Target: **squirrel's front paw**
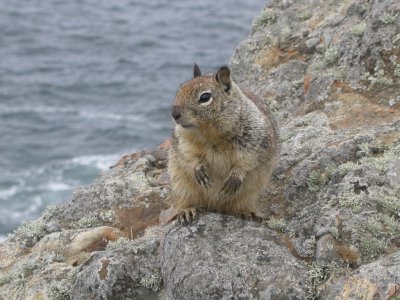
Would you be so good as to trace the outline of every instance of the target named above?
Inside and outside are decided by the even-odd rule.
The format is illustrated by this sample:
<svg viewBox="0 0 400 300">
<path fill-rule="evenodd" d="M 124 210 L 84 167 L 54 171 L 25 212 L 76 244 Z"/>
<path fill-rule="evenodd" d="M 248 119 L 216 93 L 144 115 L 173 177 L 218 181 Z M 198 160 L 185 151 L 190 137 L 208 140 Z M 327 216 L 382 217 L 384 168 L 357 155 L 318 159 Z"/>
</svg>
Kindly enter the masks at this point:
<svg viewBox="0 0 400 300">
<path fill-rule="evenodd" d="M 235 194 L 239 189 L 242 183 L 242 180 L 238 172 L 233 172 L 232 173 L 228 178 L 224 184 L 224 185 L 220 191 L 220 193 L 231 195 Z"/>
<path fill-rule="evenodd" d="M 205 186 L 203 187 L 209 188 L 211 185 L 212 181 L 207 172 L 205 167 L 203 165 L 199 165 L 199 166 L 195 168 L 194 174 L 196 179 L 199 184 Z"/>
</svg>

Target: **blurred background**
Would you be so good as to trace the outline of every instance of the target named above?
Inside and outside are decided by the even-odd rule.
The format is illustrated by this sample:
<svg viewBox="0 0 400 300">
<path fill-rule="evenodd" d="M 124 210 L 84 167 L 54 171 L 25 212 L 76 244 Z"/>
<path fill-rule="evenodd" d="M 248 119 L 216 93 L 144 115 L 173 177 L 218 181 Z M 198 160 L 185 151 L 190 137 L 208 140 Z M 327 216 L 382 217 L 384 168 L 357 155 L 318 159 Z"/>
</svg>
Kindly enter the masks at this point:
<svg viewBox="0 0 400 300">
<path fill-rule="evenodd" d="M 235 48 L 249 34 L 252 19 L 260 12 L 265 0 L 192 1 L 174 0 L 167 1 L 155 0 L 71 0 L 67 1 L 55 0 L 0 0 L 0 241 L 24 220 L 37 218 L 46 206 L 68 200 L 76 187 L 91 183 L 100 171 L 108 168 L 123 154 L 158 145 L 169 136 L 173 126 L 170 116 L 170 110 L 176 90 L 180 84 L 192 77 L 192 63 L 197 62 L 205 73 L 214 72 L 220 65 L 227 64 Z"/>
</svg>

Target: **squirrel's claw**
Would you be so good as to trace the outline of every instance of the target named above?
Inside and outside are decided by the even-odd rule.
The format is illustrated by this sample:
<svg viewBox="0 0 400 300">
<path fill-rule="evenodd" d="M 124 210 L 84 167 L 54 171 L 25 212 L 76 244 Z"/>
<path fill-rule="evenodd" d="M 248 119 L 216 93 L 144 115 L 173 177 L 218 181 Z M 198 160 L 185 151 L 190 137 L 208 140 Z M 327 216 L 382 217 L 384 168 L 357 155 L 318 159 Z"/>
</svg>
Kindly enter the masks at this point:
<svg viewBox="0 0 400 300">
<path fill-rule="evenodd" d="M 195 208 L 187 208 L 189 209 L 184 209 L 177 215 L 177 219 L 180 225 L 187 225 L 194 221 L 196 219 L 197 213 L 197 209 Z"/>
<path fill-rule="evenodd" d="M 200 166 L 196 168 L 194 173 L 197 181 L 200 185 L 202 185 L 207 188 L 210 187 L 212 182 L 204 166 Z"/>
<path fill-rule="evenodd" d="M 224 185 L 220 191 L 221 194 L 232 195 L 236 193 L 239 189 L 241 185 L 242 181 L 240 177 L 237 173 L 232 173 L 231 175 L 226 181 Z"/>
<path fill-rule="evenodd" d="M 264 218 L 260 216 L 253 212 L 242 212 L 238 215 L 243 219 L 248 221 L 252 221 L 262 223 L 264 222 Z"/>
</svg>

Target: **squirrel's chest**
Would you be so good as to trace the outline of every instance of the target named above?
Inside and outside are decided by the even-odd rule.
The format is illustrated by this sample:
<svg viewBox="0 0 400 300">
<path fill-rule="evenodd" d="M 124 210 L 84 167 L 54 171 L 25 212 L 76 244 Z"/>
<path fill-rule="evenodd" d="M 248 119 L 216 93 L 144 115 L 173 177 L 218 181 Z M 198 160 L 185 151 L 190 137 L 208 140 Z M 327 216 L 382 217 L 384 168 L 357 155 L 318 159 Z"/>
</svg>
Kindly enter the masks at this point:
<svg viewBox="0 0 400 300">
<path fill-rule="evenodd" d="M 181 152 L 184 156 L 186 161 L 191 162 L 195 161 L 199 159 L 202 163 L 206 164 L 213 177 L 218 177 L 225 178 L 232 168 L 234 166 L 237 164 L 237 160 L 240 159 L 240 154 L 235 147 L 231 144 L 226 143 L 215 145 L 207 143 L 196 142 L 188 140 L 182 140 L 180 144 L 180 148 Z"/>
<path fill-rule="evenodd" d="M 211 172 L 216 176 L 220 176 L 225 178 L 226 176 L 236 164 L 237 158 L 238 156 L 234 148 L 230 147 L 213 147 L 205 147 L 203 153 L 204 153 L 203 158 Z"/>
</svg>

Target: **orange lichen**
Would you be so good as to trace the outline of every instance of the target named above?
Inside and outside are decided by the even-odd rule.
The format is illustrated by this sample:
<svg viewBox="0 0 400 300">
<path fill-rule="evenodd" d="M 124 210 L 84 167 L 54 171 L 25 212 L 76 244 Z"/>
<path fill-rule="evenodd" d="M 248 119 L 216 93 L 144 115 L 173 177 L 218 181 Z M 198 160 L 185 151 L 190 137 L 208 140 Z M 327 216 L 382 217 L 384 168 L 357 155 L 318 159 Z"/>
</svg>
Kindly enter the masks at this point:
<svg viewBox="0 0 400 300">
<path fill-rule="evenodd" d="M 99 269 L 98 273 L 100 280 L 102 280 L 106 279 L 108 274 L 108 270 L 107 269 L 110 262 L 110 260 L 106 259 L 102 259 L 101 262 L 102 266 L 100 270 Z"/>
<path fill-rule="evenodd" d="M 131 207 L 126 207 L 116 208 L 115 211 L 116 218 L 117 220 L 115 226 L 119 228 L 124 233 L 127 238 L 133 239 L 139 235 L 144 232 L 147 227 L 153 226 L 158 224 L 160 212 L 168 207 L 167 203 L 166 203 L 160 198 L 158 194 L 154 193 L 146 197 L 143 202 L 139 206 Z M 142 201 L 138 201 L 139 204 Z"/>
</svg>

